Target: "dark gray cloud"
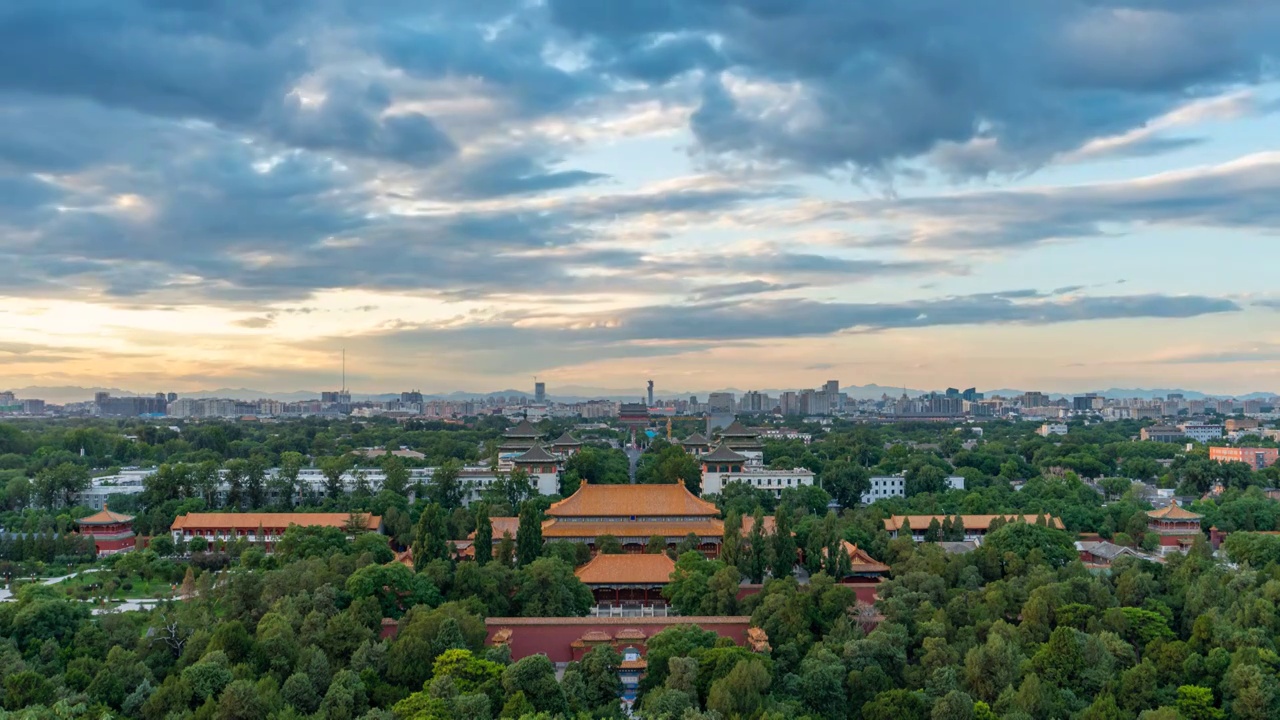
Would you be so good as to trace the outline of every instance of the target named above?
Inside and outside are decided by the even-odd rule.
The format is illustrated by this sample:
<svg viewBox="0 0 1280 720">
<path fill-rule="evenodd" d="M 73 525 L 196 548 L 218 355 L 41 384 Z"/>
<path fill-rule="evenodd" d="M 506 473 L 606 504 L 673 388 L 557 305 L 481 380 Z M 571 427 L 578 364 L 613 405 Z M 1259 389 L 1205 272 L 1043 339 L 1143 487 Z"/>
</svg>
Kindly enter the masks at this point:
<svg viewBox="0 0 1280 720">
<path fill-rule="evenodd" d="M 748 295 L 756 295 L 777 292 L 805 287 L 805 284 L 795 283 L 787 284 L 773 283 L 762 280 L 753 280 L 741 282 L 713 285 L 699 288 L 694 291 L 693 295 L 698 301 L 719 300 Z"/>
<path fill-rule="evenodd" d="M 743 0 L 602 4 L 586 0 L 550 0 L 551 15 L 557 23 L 588 43 L 600 69 L 630 79 L 658 83 L 694 69 L 705 73 L 700 106 L 691 123 L 703 149 L 714 154 L 740 153 L 822 171 L 845 168 L 881 169 L 901 159 L 920 156 L 943 144 L 993 139 L 1017 167 L 1033 167 L 1092 138 L 1133 129 L 1192 97 L 1268 77 L 1276 57 L 1280 7 L 1248 0 L 1213 3 L 1149 3 L 1138 0 L 1070 0 L 1052 3 L 988 0 L 958 4 L 944 0 L 914 0 L 886 3 L 851 3 L 844 0 Z M 727 69 L 740 79 L 776 84 L 788 98 L 774 103 L 739 96 L 719 71 Z M 975 155 L 966 170 L 974 174 L 1009 168 L 984 165 Z M 715 37 L 714 49 L 698 39 Z"/>
</svg>

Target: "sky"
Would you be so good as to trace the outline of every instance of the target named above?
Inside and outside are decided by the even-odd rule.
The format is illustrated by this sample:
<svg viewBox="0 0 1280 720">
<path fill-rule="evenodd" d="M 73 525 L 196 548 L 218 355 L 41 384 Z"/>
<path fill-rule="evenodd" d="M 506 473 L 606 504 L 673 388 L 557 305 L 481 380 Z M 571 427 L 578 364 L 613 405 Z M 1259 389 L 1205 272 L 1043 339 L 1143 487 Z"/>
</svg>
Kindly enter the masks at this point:
<svg viewBox="0 0 1280 720">
<path fill-rule="evenodd" d="M 667 390 L 814 387 L 833 377 L 845 385 L 1006 388 L 1068 392 L 1111 387 L 1182 387 L 1224 394 L 1280 390 L 1280 42 L 1280 4 L 1264 0 L 970 0 L 660 0 L 175 2 L 171 0 L 10 0 L 0 5 L 0 387 L 95 385 L 145 392 L 244 387 L 273 391 L 337 388 L 345 348 L 348 386 L 358 392 L 532 389 L 533 378 L 556 385 Z"/>
</svg>

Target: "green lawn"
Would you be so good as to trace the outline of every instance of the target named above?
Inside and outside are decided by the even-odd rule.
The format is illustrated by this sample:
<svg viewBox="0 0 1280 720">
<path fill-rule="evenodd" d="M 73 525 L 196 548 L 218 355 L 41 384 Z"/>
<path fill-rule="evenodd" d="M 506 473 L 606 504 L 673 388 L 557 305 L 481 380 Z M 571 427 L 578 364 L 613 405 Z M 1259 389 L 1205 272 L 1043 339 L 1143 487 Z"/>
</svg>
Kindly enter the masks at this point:
<svg viewBox="0 0 1280 720">
<path fill-rule="evenodd" d="M 53 586 L 62 589 L 73 599 L 91 600 L 109 595 L 111 600 L 165 598 L 173 594 L 172 585 L 164 579 L 156 578 L 146 579 L 138 575 L 127 576 L 122 579 L 115 572 L 109 571 L 85 573 L 76 577 L 67 579 Z"/>
</svg>

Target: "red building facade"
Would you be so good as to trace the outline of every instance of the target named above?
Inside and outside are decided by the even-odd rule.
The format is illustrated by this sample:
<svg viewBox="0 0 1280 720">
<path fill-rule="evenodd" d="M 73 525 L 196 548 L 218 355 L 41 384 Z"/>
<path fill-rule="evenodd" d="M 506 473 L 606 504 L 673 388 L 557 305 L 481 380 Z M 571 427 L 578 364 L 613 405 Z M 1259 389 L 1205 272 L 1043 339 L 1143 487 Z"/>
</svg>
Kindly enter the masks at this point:
<svg viewBox="0 0 1280 720">
<path fill-rule="evenodd" d="M 530 618 L 518 617 L 486 619 L 487 643 L 509 646 L 513 661 L 536 654 L 544 654 L 554 663 L 563 664 L 578 660 L 596 644 L 611 644 L 621 652 L 633 647 L 643 656 L 648 638 L 670 627 L 694 625 L 732 640 L 737 644 L 750 647 L 747 634 L 751 625 L 750 616 L 701 616 L 695 617 L 621 618 L 570 617 L 566 618 Z"/>
<path fill-rule="evenodd" d="M 1258 471 L 1275 464 L 1280 458 L 1280 449 L 1276 448 L 1242 447 L 1225 447 L 1211 446 L 1209 450 L 1209 459 L 1219 462 L 1242 462 L 1250 466 L 1251 470 Z"/>
</svg>

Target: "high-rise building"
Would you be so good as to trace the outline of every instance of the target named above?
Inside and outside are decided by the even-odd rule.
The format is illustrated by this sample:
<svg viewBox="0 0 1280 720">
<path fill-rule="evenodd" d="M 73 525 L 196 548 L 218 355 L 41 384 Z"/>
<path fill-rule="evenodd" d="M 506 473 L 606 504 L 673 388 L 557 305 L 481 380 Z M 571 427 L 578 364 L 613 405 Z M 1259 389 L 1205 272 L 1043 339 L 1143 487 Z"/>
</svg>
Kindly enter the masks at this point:
<svg viewBox="0 0 1280 720">
<path fill-rule="evenodd" d="M 734 413 L 735 397 L 733 393 L 725 392 L 712 392 L 708 399 L 708 411 L 712 414 L 730 414 Z"/>
<path fill-rule="evenodd" d="M 1033 392 L 1024 393 L 1021 397 L 1020 404 L 1024 407 L 1042 407 L 1049 405 L 1049 399 L 1047 395 L 1041 392 Z"/>
<path fill-rule="evenodd" d="M 546 402 L 545 382 L 535 382 L 534 395 L 535 402 L 541 404 Z"/>
<path fill-rule="evenodd" d="M 1097 409 L 1101 409 L 1103 402 L 1103 398 L 1099 397 L 1096 393 L 1087 393 L 1086 395 L 1073 397 L 1073 410 L 1079 412 L 1085 412 Z"/>
<path fill-rule="evenodd" d="M 165 400 L 169 403 L 175 402 L 178 398 L 178 394 L 173 392 L 168 392 Z"/>
<path fill-rule="evenodd" d="M 824 384 L 823 391 L 832 396 L 838 395 L 840 390 L 838 380 L 829 380 Z"/>
<path fill-rule="evenodd" d="M 414 390 L 415 391 L 401 392 L 400 397 L 400 402 L 403 404 L 421 404 L 423 401 L 423 396 L 420 391 Z"/>
<path fill-rule="evenodd" d="M 654 406 L 654 380 L 647 380 L 647 403 L 650 408 Z"/>
<path fill-rule="evenodd" d="M 142 415 L 161 415 L 165 414 L 167 406 L 166 394 L 158 393 L 153 397 L 112 397 L 109 393 L 100 392 L 95 394 L 95 403 L 99 415 L 106 417 L 136 417 Z"/>
</svg>

